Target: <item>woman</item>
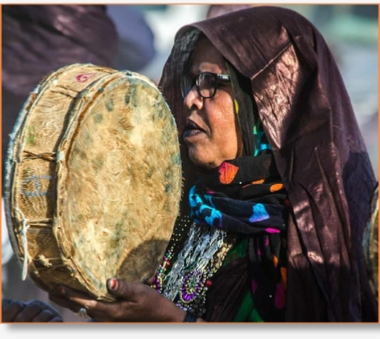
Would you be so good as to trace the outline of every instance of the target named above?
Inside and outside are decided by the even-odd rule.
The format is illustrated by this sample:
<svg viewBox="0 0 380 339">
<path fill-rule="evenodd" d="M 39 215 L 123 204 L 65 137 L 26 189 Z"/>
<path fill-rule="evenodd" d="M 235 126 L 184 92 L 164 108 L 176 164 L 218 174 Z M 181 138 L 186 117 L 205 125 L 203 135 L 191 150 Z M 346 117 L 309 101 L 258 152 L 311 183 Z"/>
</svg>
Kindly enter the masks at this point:
<svg viewBox="0 0 380 339">
<path fill-rule="evenodd" d="M 319 32 L 305 19 L 293 11 L 272 6 L 247 9 L 183 27 L 177 34 L 172 52 L 165 66 L 160 84 L 162 91 L 176 119 L 181 141 L 184 176 L 184 195 L 179 218 L 163 262 L 149 285 L 129 283 L 113 278 L 107 281 L 109 291 L 120 299 L 114 303 L 98 302 L 80 293 L 61 286 L 59 293 L 49 295 L 52 301 L 76 311 L 83 307 L 94 321 L 161 321 L 165 322 L 238 321 L 334 321 L 377 321 L 377 303 L 368 282 L 361 245 L 362 234 L 370 213 L 370 202 L 377 183 L 342 80 L 331 53 Z"/>
</svg>

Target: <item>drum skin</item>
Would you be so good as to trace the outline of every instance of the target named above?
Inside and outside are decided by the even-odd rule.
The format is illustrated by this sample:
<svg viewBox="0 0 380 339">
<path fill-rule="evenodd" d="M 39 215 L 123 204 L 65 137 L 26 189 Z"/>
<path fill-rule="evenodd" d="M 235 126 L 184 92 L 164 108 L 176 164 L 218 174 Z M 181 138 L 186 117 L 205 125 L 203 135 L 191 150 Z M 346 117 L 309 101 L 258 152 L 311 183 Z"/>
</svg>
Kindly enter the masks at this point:
<svg viewBox="0 0 380 339">
<path fill-rule="evenodd" d="M 144 281 L 152 276 L 163 256 L 170 238 L 179 209 L 181 194 L 182 176 L 177 127 L 165 101 L 153 82 L 140 74 L 126 71 L 119 71 L 90 64 L 73 64 L 54 72 L 42 81 L 26 102 L 13 132 L 8 153 L 5 189 L 5 203 L 7 224 L 13 248 L 23 266 L 24 278 L 27 273 L 35 283 L 46 291 L 53 290 L 60 284 L 88 293 L 98 300 L 113 301 L 106 288 L 107 279 L 117 277 L 132 282 Z"/>
</svg>

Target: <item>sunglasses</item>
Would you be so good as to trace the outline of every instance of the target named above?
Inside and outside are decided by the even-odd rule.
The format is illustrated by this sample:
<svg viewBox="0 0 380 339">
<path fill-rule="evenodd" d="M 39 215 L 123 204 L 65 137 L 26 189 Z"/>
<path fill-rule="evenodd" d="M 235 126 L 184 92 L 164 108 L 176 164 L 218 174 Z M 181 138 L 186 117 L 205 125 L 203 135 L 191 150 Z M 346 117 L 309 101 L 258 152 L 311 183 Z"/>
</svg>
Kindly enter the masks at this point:
<svg viewBox="0 0 380 339">
<path fill-rule="evenodd" d="M 188 74 L 181 76 L 180 82 L 181 90 L 181 94 L 184 99 L 193 87 L 195 84 L 198 94 L 203 98 L 211 98 L 215 95 L 219 82 L 230 82 L 230 77 L 226 74 L 219 74 L 208 72 L 201 72 L 194 78 Z"/>
</svg>

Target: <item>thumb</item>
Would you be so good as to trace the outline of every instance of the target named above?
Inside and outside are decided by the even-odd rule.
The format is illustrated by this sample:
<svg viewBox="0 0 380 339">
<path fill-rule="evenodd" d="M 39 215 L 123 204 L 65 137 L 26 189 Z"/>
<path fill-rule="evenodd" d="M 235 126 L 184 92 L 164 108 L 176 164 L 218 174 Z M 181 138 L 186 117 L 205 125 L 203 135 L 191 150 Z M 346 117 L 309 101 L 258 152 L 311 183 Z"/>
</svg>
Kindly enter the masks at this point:
<svg viewBox="0 0 380 339">
<path fill-rule="evenodd" d="M 108 292 L 114 295 L 120 296 L 120 288 L 121 282 L 119 279 L 115 278 L 112 278 L 107 280 L 107 286 Z"/>
<path fill-rule="evenodd" d="M 149 286 L 140 282 L 141 283 L 131 282 L 127 282 L 123 280 L 114 277 L 108 280 L 107 281 L 107 288 L 109 293 L 117 297 L 126 301 L 133 302 L 140 302 L 142 298 L 146 298 L 147 296 L 151 296 L 151 292 L 158 294 L 158 292 L 153 289 Z"/>
<path fill-rule="evenodd" d="M 107 280 L 107 288 L 110 294 L 111 294 L 122 299 L 128 300 L 133 299 L 133 289 L 130 288 L 128 283 L 124 281 L 117 278 L 112 278 Z"/>
</svg>

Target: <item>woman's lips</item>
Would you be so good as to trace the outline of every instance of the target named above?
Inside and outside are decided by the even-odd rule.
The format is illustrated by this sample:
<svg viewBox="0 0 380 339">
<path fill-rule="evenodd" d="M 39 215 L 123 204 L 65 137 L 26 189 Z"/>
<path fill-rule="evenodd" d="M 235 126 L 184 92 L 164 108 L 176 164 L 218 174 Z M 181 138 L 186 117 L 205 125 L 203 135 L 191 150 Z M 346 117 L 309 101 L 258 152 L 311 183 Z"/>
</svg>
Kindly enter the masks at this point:
<svg viewBox="0 0 380 339">
<path fill-rule="evenodd" d="M 194 122 L 191 120 L 187 120 L 187 122 L 183 133 L 183 137 L 184 139 L 188 139 L 192 137 L 196 136 L 202 133 L 205 133 L 205 131 L 201 128 Z"/>
<path fill-rule="evenodd" d="M 204 131 L 197 129 L 188 129 L 190 130 L 185 130 L 183 134 L 183 138 L 186 139 L 188 139 L 194 136 L 198 135 L 202 133 L 204 133 Z"/>
</svg>

